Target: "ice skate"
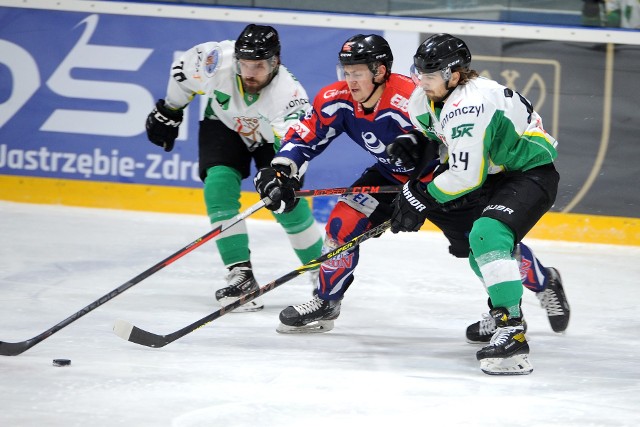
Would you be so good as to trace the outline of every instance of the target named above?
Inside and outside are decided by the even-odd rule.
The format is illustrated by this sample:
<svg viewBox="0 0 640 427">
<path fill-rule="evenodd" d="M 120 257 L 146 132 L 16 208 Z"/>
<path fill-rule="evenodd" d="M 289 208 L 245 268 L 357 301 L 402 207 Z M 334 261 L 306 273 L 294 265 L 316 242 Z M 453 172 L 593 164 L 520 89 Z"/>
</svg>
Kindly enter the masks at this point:
<svg viewBox="0 0 640 427">
<path fill-rule="evenodd" d="M 226 277 L 227 286 L 216 291 L 215 296 L 218 302 L 223 306 L 228 305 L 236 301 L 242 296 L 259 289 L 259 286 L 253 275 L 250 262 L 243 262 L 229 267 L 229 272 Z M 258 297 L 233 310 L 233 312 L 251 312 L 261 310 L 264 306 Z"/>
<path fill-rule="evenodd" d="M 481 320 L 472 324 L 467 327 L 466 334 L 467 343 L 475 344 L 482 344 L 490 341 L 497 329 L 495 319 L 488 313 L 483 313 Z M 527 325 L 525 320 L 523 319 L 524 332 L 527 332 Z M 490 308 L 491 304 L 489 300 Z"/>
<path fill-rule="evenodd" d="M 277 328 L 277 332 L 286 334 L 303 333 L 321 333 L 330 331 L 334 325 L 334 321 L 340 314 L 341 300 L 323 300 L 315 294 L 310 301 L 302 304 L 287 307 L 281 312 L 279 316 L 281 323 Z"/>
<path fill-rule="evenodd" d="M 490 315 L 494 319 L 496 326 L 496 331 L 492 337 L 488 345 L 480 350 L 476 353 L 477 360 L 480 361 L 481 370 L 488 375 L 525 375 L 529 374 L 534 370 L 528 359 L 529 347 L 525 337 L 524 321 L 520 318 L 509 318 L 506 309 L 502 308 L 497 308 L 490 311 Z"/>
<path fill-rule="evenodd" d="M 551 267 L 546 269 L 547 273 L 547 284 L 544 290 L 536 294 L 542 307 L 547 311 L 547 315 L 551 326 L 554 332 L 564 332 L 568 326 L 570 315 L 570 308 L 563 287 L 560 275 L 557 269 Z"/>
</svg>

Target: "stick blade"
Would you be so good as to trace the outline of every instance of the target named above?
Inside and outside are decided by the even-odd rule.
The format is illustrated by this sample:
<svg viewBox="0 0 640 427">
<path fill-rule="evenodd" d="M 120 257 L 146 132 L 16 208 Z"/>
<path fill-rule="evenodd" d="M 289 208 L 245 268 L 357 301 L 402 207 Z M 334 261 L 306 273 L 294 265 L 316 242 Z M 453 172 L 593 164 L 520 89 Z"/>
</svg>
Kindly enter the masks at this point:
<svg viewBox="0 0 640 427">
<path fill-rule="evenodd" d="M 114 333 L 121 338 L 128 341 L 131 335 L 134 326 L 128 322 L 120 319 L 117 319 L 114 324 L 113 329 Z"/>
<path fill-rule="evenodd" d="M 21 354 L 32 346 L 29 339 L 29 341 L 26 341 L 14 343 L 4 342 L 0 341 L 0 355 L 5 356 L 15 356 Z"/>
<path fill-rule="evenodd" d="M 139 328 L 124 320 L 119 319 L 114 322 L 113 330 L 116 335 L 125 340 L 141 345 L 154 348 L 158 348 L 163 347 L 170 342 L 163 336 L 154 334 Z"/>
</svg>

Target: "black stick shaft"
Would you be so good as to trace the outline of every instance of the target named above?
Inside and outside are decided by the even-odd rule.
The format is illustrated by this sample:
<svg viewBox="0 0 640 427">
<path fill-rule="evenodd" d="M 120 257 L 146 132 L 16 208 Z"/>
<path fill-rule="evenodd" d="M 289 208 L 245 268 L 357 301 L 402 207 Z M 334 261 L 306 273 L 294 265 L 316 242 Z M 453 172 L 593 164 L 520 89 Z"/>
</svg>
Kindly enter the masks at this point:
<svg viewBox="0 0 640 427">
<path fill-rule="evenodd" d="M 389 220 L 358 236 L 341 246 L 305 264 L 231 303 L 212 313 L 168 335 L 160 335 L 149 332 L 132 325 L 126 321 L 118 320 L 114 326 L 114 332 L 123 339 L 142 345 L 155 348 L 163 347 L 206 325 L 241 306 L 293 279 L 307 271 L 317 268 L 324 262 L 348 251 L 370 238 L 380 235 L 391 225 Z"/>
<path fill-rule="evenodd" d="M 99 298 L 67 318 L 38 335 L 28 340 L 17 342 L 8 342 L 0 341 L 0 355 L 7 356 L 19 355 L 107 302 L 189 253 L 251 215 L 270 202 L 266 197 L 228 221 L 205 234 L 181 249 L 120 286 Z M 362 193 L 372 193 L 397 192 L 401 190 L 401 186 L 355 186 L 353 187 L 341 187 L 311 190 L 301 190 L 296 192 L 296 197 L 328 196 L 332 195 Z"/>
<path fill-rule="evenodd" d="M 128 281 L 117 288 L 99 298 L 88 305 L 57 324 L 38 335 L 28 340 L 13 343 L 0 341 L 0 355 L 7 356 L 14 356 L 20 354 L 44 340 L 85 315 L 109 301 L 155 273 L 184 256 L 225 231 L 265 206 L 265 200 L 261 200 L 241 213 L 213 229 L 173 254 Z"/>
</svg>

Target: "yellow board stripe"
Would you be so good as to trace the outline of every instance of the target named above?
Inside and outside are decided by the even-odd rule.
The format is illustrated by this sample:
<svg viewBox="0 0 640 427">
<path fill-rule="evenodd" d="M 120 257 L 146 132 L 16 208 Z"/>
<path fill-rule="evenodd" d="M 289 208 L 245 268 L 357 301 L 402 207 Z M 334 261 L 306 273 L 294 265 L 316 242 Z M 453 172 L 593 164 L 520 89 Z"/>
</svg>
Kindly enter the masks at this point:
<svg viewBox="0 0 640 427">
<path fill-rule="evenodd" d="M 60 205 L 185 214 L 199 214 L 206 215 L 201 188 L 190 188 L 134 184 L 128 184 L 0 175 L 0 200 L 28 203 Z M 640 218 L 633 218 L 562 213 L 547 213 L 526 237 L 539 239 L 640 246 Z M 242 192 L 242 210 L 256 203 L 259 199 L 255 192 Z M 250 218 L 273 220 L 273 216 L 265 208 L 253 214 Z M 438 231 L 432 224 L 426 223 L 421 230 Z"/>
<path fill-rule="evenodd" d="M 58 179 L 0 175 L 0 200 L 41 204 L 53 204 L 86 207 L 188 214 L 197 214 L 206 215 L 203 192 L 202 188 L 191 188 L 149 185 L 113 183 Z M 243 209 L 247 208 L 259 201 L 258 193 L 247 193 L 242 197 Z M 273 219 L 272 215 L 265 208 L 253 214 L 251 218 L 266 219 Z"/>
</svg>

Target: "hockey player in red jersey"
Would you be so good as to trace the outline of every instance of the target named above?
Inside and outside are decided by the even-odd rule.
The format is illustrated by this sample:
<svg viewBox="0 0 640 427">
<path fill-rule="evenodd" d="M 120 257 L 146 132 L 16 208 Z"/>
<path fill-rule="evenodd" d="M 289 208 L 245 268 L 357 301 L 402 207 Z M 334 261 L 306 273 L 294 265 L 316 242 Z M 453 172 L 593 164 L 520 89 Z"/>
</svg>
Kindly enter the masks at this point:
<svg viewBox="0 0 640 427">
<path fill-rule="evenodd" d="M 374 157 L 374 163 L 352 184 L 358 186 L 399 184 L 406 182 L 410 171 L 399 162 L 391 163 L 385 148 L 399 135 L 410 132 L 413 128 L 406 110 L 407 102 L 415 86 L 410 78 L 391 72 L 393 56 L 387 40 L 377 35 L 356 35 L 345 42 L 339 54 L 338 73 L 343 79 L 320 90 L 314 101 L 312 112 L 290 129 L 279 152 L 271 163 L 272 168 L 260 170 L 255 179 L 256 187 L 261 196 L 270 194 L 274 187 L 280 187 L 282 196 L 281 203 L 294 206 L 293 192 L 287 187 L 287 177 L 297 176 L 306 163 L 324 151 L 333 139 L 345 132 L 351 139 Z M 334 319 L 338 317 L 342 297 L 354 279 L 353 274 L 359 259 L 359 248 L 355 249 L 335 258 L 321 266 L 318 288 L 312 300 L 302 305 L 288 307 L 281 312 L 278 332 L 323 332 L 332 329 Z M 392 213 L 391 204 L 395 194 L 356 194 L 341 197 L 329 217 L 323 251 L 328 251 L 388 219 Z"/>
</svg>

